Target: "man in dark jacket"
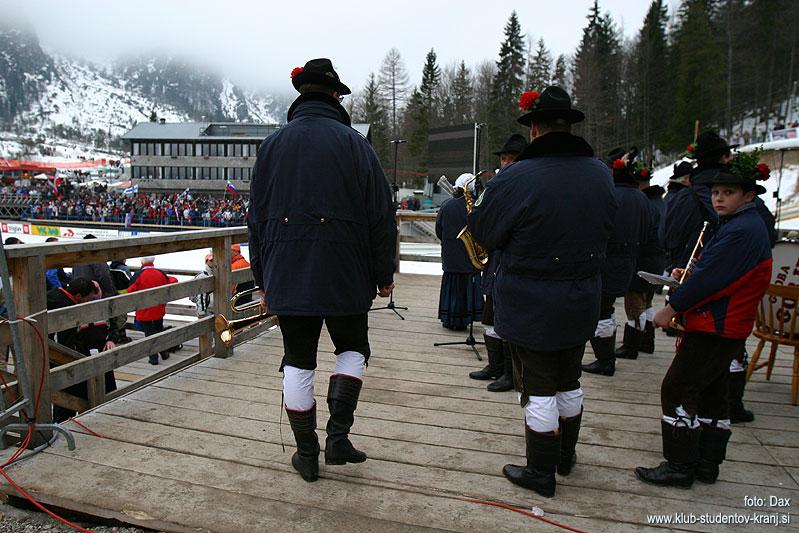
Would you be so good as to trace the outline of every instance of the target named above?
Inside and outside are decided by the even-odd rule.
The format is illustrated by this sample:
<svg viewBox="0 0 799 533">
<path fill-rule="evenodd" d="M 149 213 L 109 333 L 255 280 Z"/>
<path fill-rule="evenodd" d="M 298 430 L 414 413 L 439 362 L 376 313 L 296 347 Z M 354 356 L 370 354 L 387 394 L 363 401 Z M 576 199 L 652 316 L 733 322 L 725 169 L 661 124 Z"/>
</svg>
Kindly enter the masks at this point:
<svg viewBox="0 0 799 533">
<path fill-rule="evenodd" d="M 680 191 L 690 186 L 690 176 L 693 169 L 692 163 L 686 161 L 682 161 L 673 165 L 673 173 L 668 181 L 666 197 L 663 198 L 665 210 L 660 222 L 659 233 L 659 238 L 665 249 L 666 255 L 667 267 L 676 267 L 676 265 L 672 265 L 671 256 L 671 250 L 665 238 L 666 219 L 673 220 L 670 214 L 674 200 Z"/>
<path fill-rule="evenodd" d="M 81 277 L 85 277 L 95 281 L 100 285 L 102 292 L 102 298 L 108 298 L 117 295 L 117 291 L 113 282 L 109 266 L 104 262 L 89 264 L 74 266 L 72 272 L 73 278 Z M 83 239 L 97 239 L 94 235 L 88 234 Z"/>
<path fill-rule="evenodd" d="M 606 258 L 602 266 L 602 293 L 599 318 L 594 334 L 590 341 L 596 360 L 582 367 L 584 371 L 595 374 L 610 376 L 615 374 L 615 353 L 616 325 L 614 313 L 614 304 L 617 297 L 625 296 L 635 271 L 640 243 L 645 242 L 649 234 L 650 218 L 648 201 L 639 188 L 634 176 L 634 159 L 637 149 L 632 149 L 627 153 L 621 148 L 610 153 L 607 162 L 612 170 L 615 185 L 614 194 L 619 207 L 615 214 L 612 233 L 607 244 Z"/>
<path fill-rule="evenodd" d="M 488 364 L 481 370 L 470 372 L 469 378 L 479 380 L 497 379 L 487 385 L 486 389 L 491 392 L 504 392 L 513 389 L 513 374 L 512 357 L 509 348 L 496 332 L 494 325 L 493 284 L 501 253 L 498 249 L 489 254 L 489 261 L 482 273 L 482 286 L 485 299 L 482 321 L 484 328 L 484 340 L 488 357 Z M 524 137 L 518 134 L 512 134 L 499 151 L 494 152 L 500 159 L 500 171 L 510 166 L 527 146 L 527 142 Z"/>
<path fill-rule="evenodd" d="M 364 462 L 367 455 L 353 447 L 348 437 L 361 388 L 364 365 L 371 354 L 367 334 L 368 312 L 376 293 L 385 298 L 392 292 L 397 229 L 391 192 L 374 150 L 359 133 L 350 127 L 350 118 L 338 100 L 351 92 L 340 80 L 329 59 L 315 59 L 291 71 L 292 85 L 301 93 L 288 110 L 288 124 L 264 141 L 258 151 L 251 186 L 251 203 L 248 220 L 251 267 L 257 284 L 264 291 L 263 300 L 269 311 L 278 315 L 285 349 L 281 369 L 284 374 L 284 405 L 298 446 L 291 463 L 306 481 L 318 480 L 319 443 L 316 434 L 316 406 L 312 392 L 319 334 L 325 322 L 335 347 L 336 369 L 330 379 L 327 398 L 330 415 L 325 452 L 326 465 Z"/>
<path fill-rule="evenodd" d="M 580 365 L 585 343 L 592 334 L 597 320 L 601 287 L 600 270 L 616 207 L 611 177 L 606 167 L 594 158 L 592 148 L 581 138 L 570 134 L 571 125 L 584 119 L 583 113 L 571 107 L 571 99 L 565 91 L 553 85 L 542 93 L 530 92 L 522 94 L 519 106 L 528 111 L 518 121 L 530 129 L 531 143 L 510 166 L 493 178 L 477 202 L 468 220 L 474 238 L 490 251 L 502 250 L 493 288 L 496 332 L 508 343 L 513 359 L 514 380 L 525 415 L 527 462 L 525 466 L 506 465 L 502 472 L 511 481 L 547 497 L 555 493 L 555 470 L 565 476 L 573 468 L 582 412 L 582 391 L 580 387 Z"/>
<path fill-rule="evenodd" d="M 655 313 L 652 304 L 655 291 L 655 286 L 647 282 L 634 273 L 625 297 L 625 309 L 628 321 L 625 325 L 622 346 L 615 351 L 616 358 L 636 359 L 639 352 L 654 353 L 655 331 L 652 321 Z M 650 186 L 651 173 L 648 168 L 640 164 L 635 169 L 634 176 L 648 201 L 649 215 L 648 235 L 639 244 L 637 263 L 633 272 L 643 271 L 659 274 L 665 269 L 665 253 L 658 237 L 658 232 L 665 208 L 663 197 L 665 191 L 661 186 Z"/>
</svg>

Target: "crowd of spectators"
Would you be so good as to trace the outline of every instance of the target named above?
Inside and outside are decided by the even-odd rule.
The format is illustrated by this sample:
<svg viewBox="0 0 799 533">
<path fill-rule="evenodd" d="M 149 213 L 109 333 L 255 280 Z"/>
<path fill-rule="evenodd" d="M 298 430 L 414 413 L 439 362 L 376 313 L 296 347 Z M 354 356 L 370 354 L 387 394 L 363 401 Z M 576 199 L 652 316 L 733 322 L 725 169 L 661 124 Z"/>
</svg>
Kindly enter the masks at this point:
<svg viewBox="0 0 799 533">
<path fill-rule="evenodd" d="M 7 185 L 0 188 L 0 195 L 31 199 L 26 215 L 30 218 L 106 222 L 214 227 L 245 225 L 249 199 L 241 196 L 216 196 L 208 194 L 197 194 L 187 191 L 180 193 L 126 193 L 121 190 L 110 190 L 106 185 L 96 184 L 88 186 L 64 180 L 57 185 L 53 181 L 37 182 L 27 185 Z"/>
</svg>

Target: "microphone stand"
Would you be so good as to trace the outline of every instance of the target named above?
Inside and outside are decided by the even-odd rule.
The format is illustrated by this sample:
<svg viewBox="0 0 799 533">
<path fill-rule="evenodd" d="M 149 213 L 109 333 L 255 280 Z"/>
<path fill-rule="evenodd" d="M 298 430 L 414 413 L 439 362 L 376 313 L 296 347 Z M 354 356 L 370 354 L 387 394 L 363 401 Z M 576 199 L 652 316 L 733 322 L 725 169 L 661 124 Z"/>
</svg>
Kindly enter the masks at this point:
<svg viewBox="0 0 799 533">
<path fill-rule="evenodd" d="M 397 172 L 398 152 L 399 144 L 407 143 L 407 140 L 400 139 L 396 139 L 389 142 L 394 145 L 394 163 L 392 188 L 394 199 L 395 214 L 399 206 L 399 188 L 397 182 Z M 401 320 L 405 320 L 405 317 L 397 309 L 408 311 L 408 307 L 396 305 L 393 297 L 394 291 L 392 290 L 388 304 L 382 307 L 371 308 L 370 311 L 384 310 L 388 309 L 395 313 Z M 398 229 L 397 239 L 400 239 L 399 228 Z M 397 264 L 397 269 L 399 268 L 399 264 Z"/>
<path fill-rule="evenodd" d="M 471 287 L 471 300 L 470 317 L 469 332 L 465 341 L 434 343 L 434 347 L 445 346 L 464 345 L 468 346 L 473 350 L 478 361 L 482 361 L 483 360 L 476 346 L 486 343 L 476 340 L 473 334 L 473 329 L 475 318 L 475 295 L 476 291 L 475 282 L 475 276 L 479 276 L 479 273 L 472 273 L 469 278 L 469 282 Z"/>
</svg>

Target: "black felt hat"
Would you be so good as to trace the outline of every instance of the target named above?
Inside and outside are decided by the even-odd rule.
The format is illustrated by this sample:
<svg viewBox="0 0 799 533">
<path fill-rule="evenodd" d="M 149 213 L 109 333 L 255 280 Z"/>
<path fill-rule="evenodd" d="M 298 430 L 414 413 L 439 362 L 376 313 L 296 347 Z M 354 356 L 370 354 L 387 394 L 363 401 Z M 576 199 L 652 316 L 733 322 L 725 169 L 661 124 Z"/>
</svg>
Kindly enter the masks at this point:
<svg viewBox="0 0 799 533">
<path fill-rule="evenodd" d="M 297 67 L 292 70 L 291 75 L 292 85 L 299 91 L 301 85 L 306 84 L 317 84 L 329 87 L 342 95 L 348 95 L 352 92 L 345 84 L 341 82 L 337 73 L 333 68 L 331 60 L 326 58 L 319 58 L 308 61 L 304 67 Z"/>
<path fill-rule="evenodd" d="M 690 175 L 693 170 L 693 166 L 690 162 L 683 161 L 682 162 L 675 164 L 673 168 L 673 175 L 669 179 L 669 181 L 680 181 L 684 177 Z"/>
<path fill-rule="evenodd" d="M 731 151 L 739 145 L 729 145 L 726 140 L 722 138 L 716 133 L 712 131 L 707 131 L 702 133 L 698 136 L 696 146 L 690 156 L 697 159 L 706 159 L 715 156 L 720 156 Z"/>
<path fill-rule="evenodd" d="M 521 95 L 520 100 L 520 107 L 527 112 L 516 120 L 521 124 L 529 127 L 533 121 L 562 119 L 570 123 L 581 122 L 585 118 L 582 112 L 572 107 L 570 97 L 566 91 L 556 86 L 549 86 L 542 93 L 528 92 Z"/>
<path fill-rule="evenodd" d="M 733 173 L 728 170 L 720 170 L 714 177 L 709 180 L 709 184 L 714 185 L 720 184 L 733 185 L 740 185 L 745 191 L 752 190 L 758 195 L 762 194 L 766 192 L 766 188 L 759 184 L 754 177 L 746 177 Z"/>
<path fill-rule="evenodd" d="M 518 134 L 512 134 L 507 140 L 500 150 L 493 152 L 493 154 L 499 156 L 505 153 L 520 153 L 526 148 L 528 144 L 526 140 L 522 135 Z"/>
</svg>

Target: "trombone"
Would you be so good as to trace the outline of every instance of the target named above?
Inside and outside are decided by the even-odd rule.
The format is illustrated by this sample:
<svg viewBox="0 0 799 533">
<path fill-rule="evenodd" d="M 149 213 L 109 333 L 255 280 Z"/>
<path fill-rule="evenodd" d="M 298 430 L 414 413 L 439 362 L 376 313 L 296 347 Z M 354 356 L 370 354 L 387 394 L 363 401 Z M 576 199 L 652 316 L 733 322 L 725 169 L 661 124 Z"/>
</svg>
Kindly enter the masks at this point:
<svg viewBox="0 0 799 533">
<path fill-rule="evenodd" d="M 214 321 L 215 329 L 217 334 L 226 347 L 232 347 L 234 343 L 234 339 L 237 334 L 254 329 L 276 316 L 270 313 L 262 306 L 259 298 L 252 302 L 248 302 L 240 305 L 237 301 L 246 296 L 251 296 L 259 291 L 259 288 L 252 288 L 235 293 L 230 301 L 231 310 L 234 313 L 248 312 L 258 308 L 258 314 L 249 317 L 233 320 L 229 320 L 221 315 L 216 315 Z"/>
</svg>

